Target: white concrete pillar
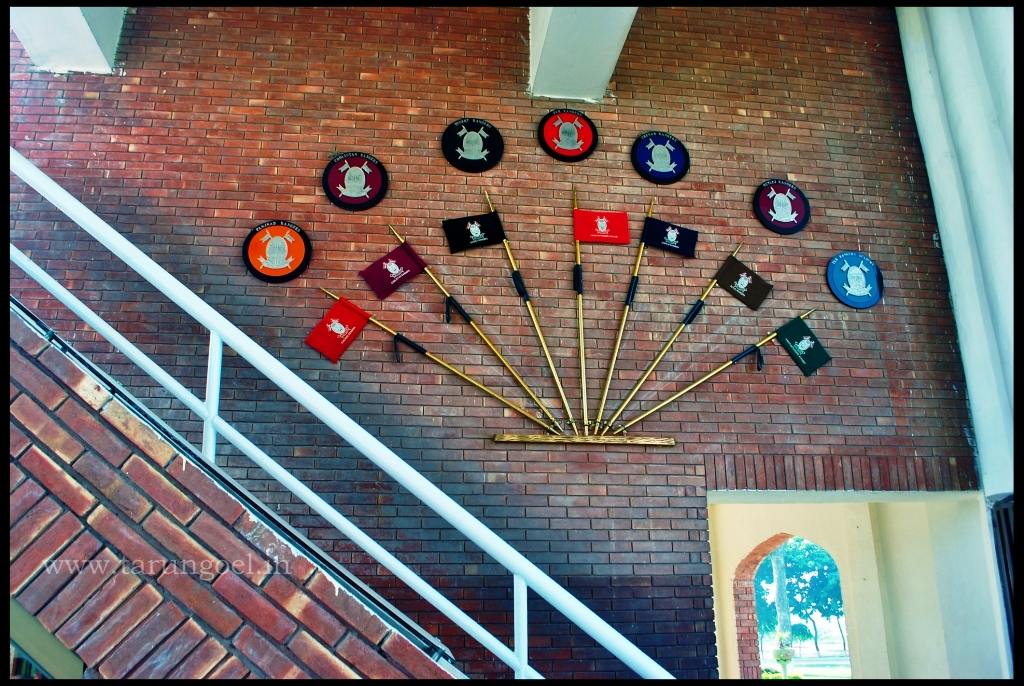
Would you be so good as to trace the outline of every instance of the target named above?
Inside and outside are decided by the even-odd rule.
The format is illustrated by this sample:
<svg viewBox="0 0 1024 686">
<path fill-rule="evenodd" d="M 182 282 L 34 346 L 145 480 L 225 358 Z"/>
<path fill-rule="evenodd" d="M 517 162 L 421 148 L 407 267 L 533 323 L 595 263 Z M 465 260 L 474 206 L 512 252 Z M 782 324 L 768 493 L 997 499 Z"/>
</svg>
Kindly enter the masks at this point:
<svg viewBox="0 0 1024 686">
<path fill-rule="evenodd" d="M 82 72 L 108 74 L 113 72 L 115 55 L 126 11 L 126 7 L 11 7 L 10 12 L 10 25 L 36 67 L 51 72 Z"/>
<path fill-rule="evenodd" d="M 1012 58 L 1012 45 L 981 45 L 985 41 L 1006 40 L 1005 31 L 991 25 L 1006 15 L 986 16 L 964 8 L 899 8 L 897 14 L 914 114 L 925 159 L 950 287 L 952 304 L 963 365 L 983 492 L 991 499 L 1013 491 L 1013 219 L 1012 108 Z M 975 23 L 982 27 L 981 35 L 974 32 Z"/>
<path fill-rule="evenodd" d="M 528 91 L 531 96 L 599 103 L 604 96 L 638 7 L 531 7 L 530 12 L 530 74 Z"/>
</svg>

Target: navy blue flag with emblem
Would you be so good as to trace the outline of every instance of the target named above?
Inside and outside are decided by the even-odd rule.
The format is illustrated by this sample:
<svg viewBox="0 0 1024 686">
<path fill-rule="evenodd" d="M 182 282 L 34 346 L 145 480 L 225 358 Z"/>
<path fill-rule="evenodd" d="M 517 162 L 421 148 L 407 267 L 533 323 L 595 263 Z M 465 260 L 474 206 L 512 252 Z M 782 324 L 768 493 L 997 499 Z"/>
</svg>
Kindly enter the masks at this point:
<svg viewBox="0 0 1024 686">
<path fill-rule="evenodd" d="M 768 295 L 773 286 L 758 275 L 749 267 L 730 254 L 714 277 L 722 287 L 750 308 L 756 310 Z"/>
<path fill-rule="evenodd" d="M 651 217 L 645 217 L 644 226 L 640 241 L 651 247 L 655 247 L 675 253 L 685 257 L 694 257 L 698 232 Z"/>
<path fill-rule="evenodd" d="M 803 319 L 797 317 L 792 320 L 777 330 L 778 340 L 800 368 L 805 376 L 809 376 L 832 359 Z"/>
<path fill-rule="evenodd" d="M 506 238 L 497 210 L 486 214 L 470 216 L 446 220 L 441 223 L 449 244 L 450 252 L 453 254 L 470 249 L 502 243 Z"/>
</svg>

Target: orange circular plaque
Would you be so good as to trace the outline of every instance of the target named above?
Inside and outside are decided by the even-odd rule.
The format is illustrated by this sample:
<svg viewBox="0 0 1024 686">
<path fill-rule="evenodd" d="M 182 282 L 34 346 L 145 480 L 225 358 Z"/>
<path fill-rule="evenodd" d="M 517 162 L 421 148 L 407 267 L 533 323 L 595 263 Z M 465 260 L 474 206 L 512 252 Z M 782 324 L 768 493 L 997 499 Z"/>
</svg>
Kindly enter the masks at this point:
<svg viewBox="0 0 1024 686">
<path fill-rule="evenodd" d="M 308 265 L 312 255 L 311 243 L 302 229 L 293 223 L 281 220 L 272 220 L 258 225 L 248 234 L 243 245 L 243 257 L 248 271 L 257 278 L 266 282 L 277 283 L 288 281 L 302 273 Z"/>
</svg>

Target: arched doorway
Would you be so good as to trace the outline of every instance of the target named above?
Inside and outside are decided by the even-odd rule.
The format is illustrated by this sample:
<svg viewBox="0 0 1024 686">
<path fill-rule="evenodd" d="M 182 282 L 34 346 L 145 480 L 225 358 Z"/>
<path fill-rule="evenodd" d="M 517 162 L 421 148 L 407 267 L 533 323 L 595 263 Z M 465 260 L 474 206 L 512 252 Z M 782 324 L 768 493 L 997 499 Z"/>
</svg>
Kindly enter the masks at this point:
<svg viewBox="0 0 1024 686">
<path fill-rule="evenodd" d="M 786 672 L 808 678 L 850 678 L 850 662 L 843 625 L 844 613 L 838 566 L 827 550 L 811 541 L 785 533 L 778 533 L 762 541 L 738 564 L 733 584 L 741 678 L 760 678 L 764 672 Z M 790 660 L 783 665 L 776 661 L 779 636 L 784 636 L 796 650 L 789 650 Z M 776 575 L 783 580 L 782 597 L 777 597 Z M 759 638 L 767 642 L 764 653 L 759 651 Z"/>
</svg>

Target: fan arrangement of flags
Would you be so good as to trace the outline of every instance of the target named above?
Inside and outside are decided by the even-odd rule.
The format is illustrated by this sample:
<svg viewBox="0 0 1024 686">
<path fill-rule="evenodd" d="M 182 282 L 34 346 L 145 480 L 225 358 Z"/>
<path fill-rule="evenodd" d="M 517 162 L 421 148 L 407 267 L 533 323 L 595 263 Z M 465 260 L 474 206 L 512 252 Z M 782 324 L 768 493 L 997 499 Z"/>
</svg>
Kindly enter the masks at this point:
<svg viewBox="0 0 1024 686">
<path fill-rule="evenodd" d="M 698 232 L 652 216 L 654 201 L 648 208 L 604 381 L 594 422 L 589 419 L 583 308 L 584 282 L 580 243 L 628 245 L 630 241 L 628 215 L 623 211 L 599 211 L 578 208 L 573 190 L 573 232 L 575 252 L 572 281 L 576 297 L 581 390 L 581 419 L 578 423 L 570 407 L 540 323 L 499 216 L 485 191 L 490 212 L 445 220 L 442 226 L 451 254 L 501 244 L 507 258 L 512 282 L 529 316 L 560 399 L 566 421 L 561 423 L 523 379 L 471 314 L 450 293 L 405 238 L 388 225 L 400 244 L 359 272 L 378 298 L 387 298 L 420 273 L 426 273 L 445 297 L 445 320 L 450 323 L 454 309 L 488 347 L 542 413 L 540 417 L 508 399 L 404 335 L 383 324 L 349 300 L 321 288 L 337 301 L 308 335 L 305 342 L 335 364 L 369 323 L 391 334 L 397 361 L 400 343 L 426 357 L 552 434 L 573 441 L 601 442 L 603 436 L 611 439 L 752 354 L 759 370 L 763 367 L 762 347 L 776 338 L 804 374 L 809 376 L 831 359 L 805 321 L 814 309 L 801 314 L 650 409 L 615 424 L 683 331 L 697 319 L 716 284 L 753 310 L 757 310 L 772 290 L 772 285 L 736 257 L 740 246 L 726 257 L 718 271 L 616 409 L 605 416 L 609 388 L 632 304 L 639 288 L 641 267 L 645 248 L 656 248 L 684 258 L 695 258 Z"/>
</svg>

